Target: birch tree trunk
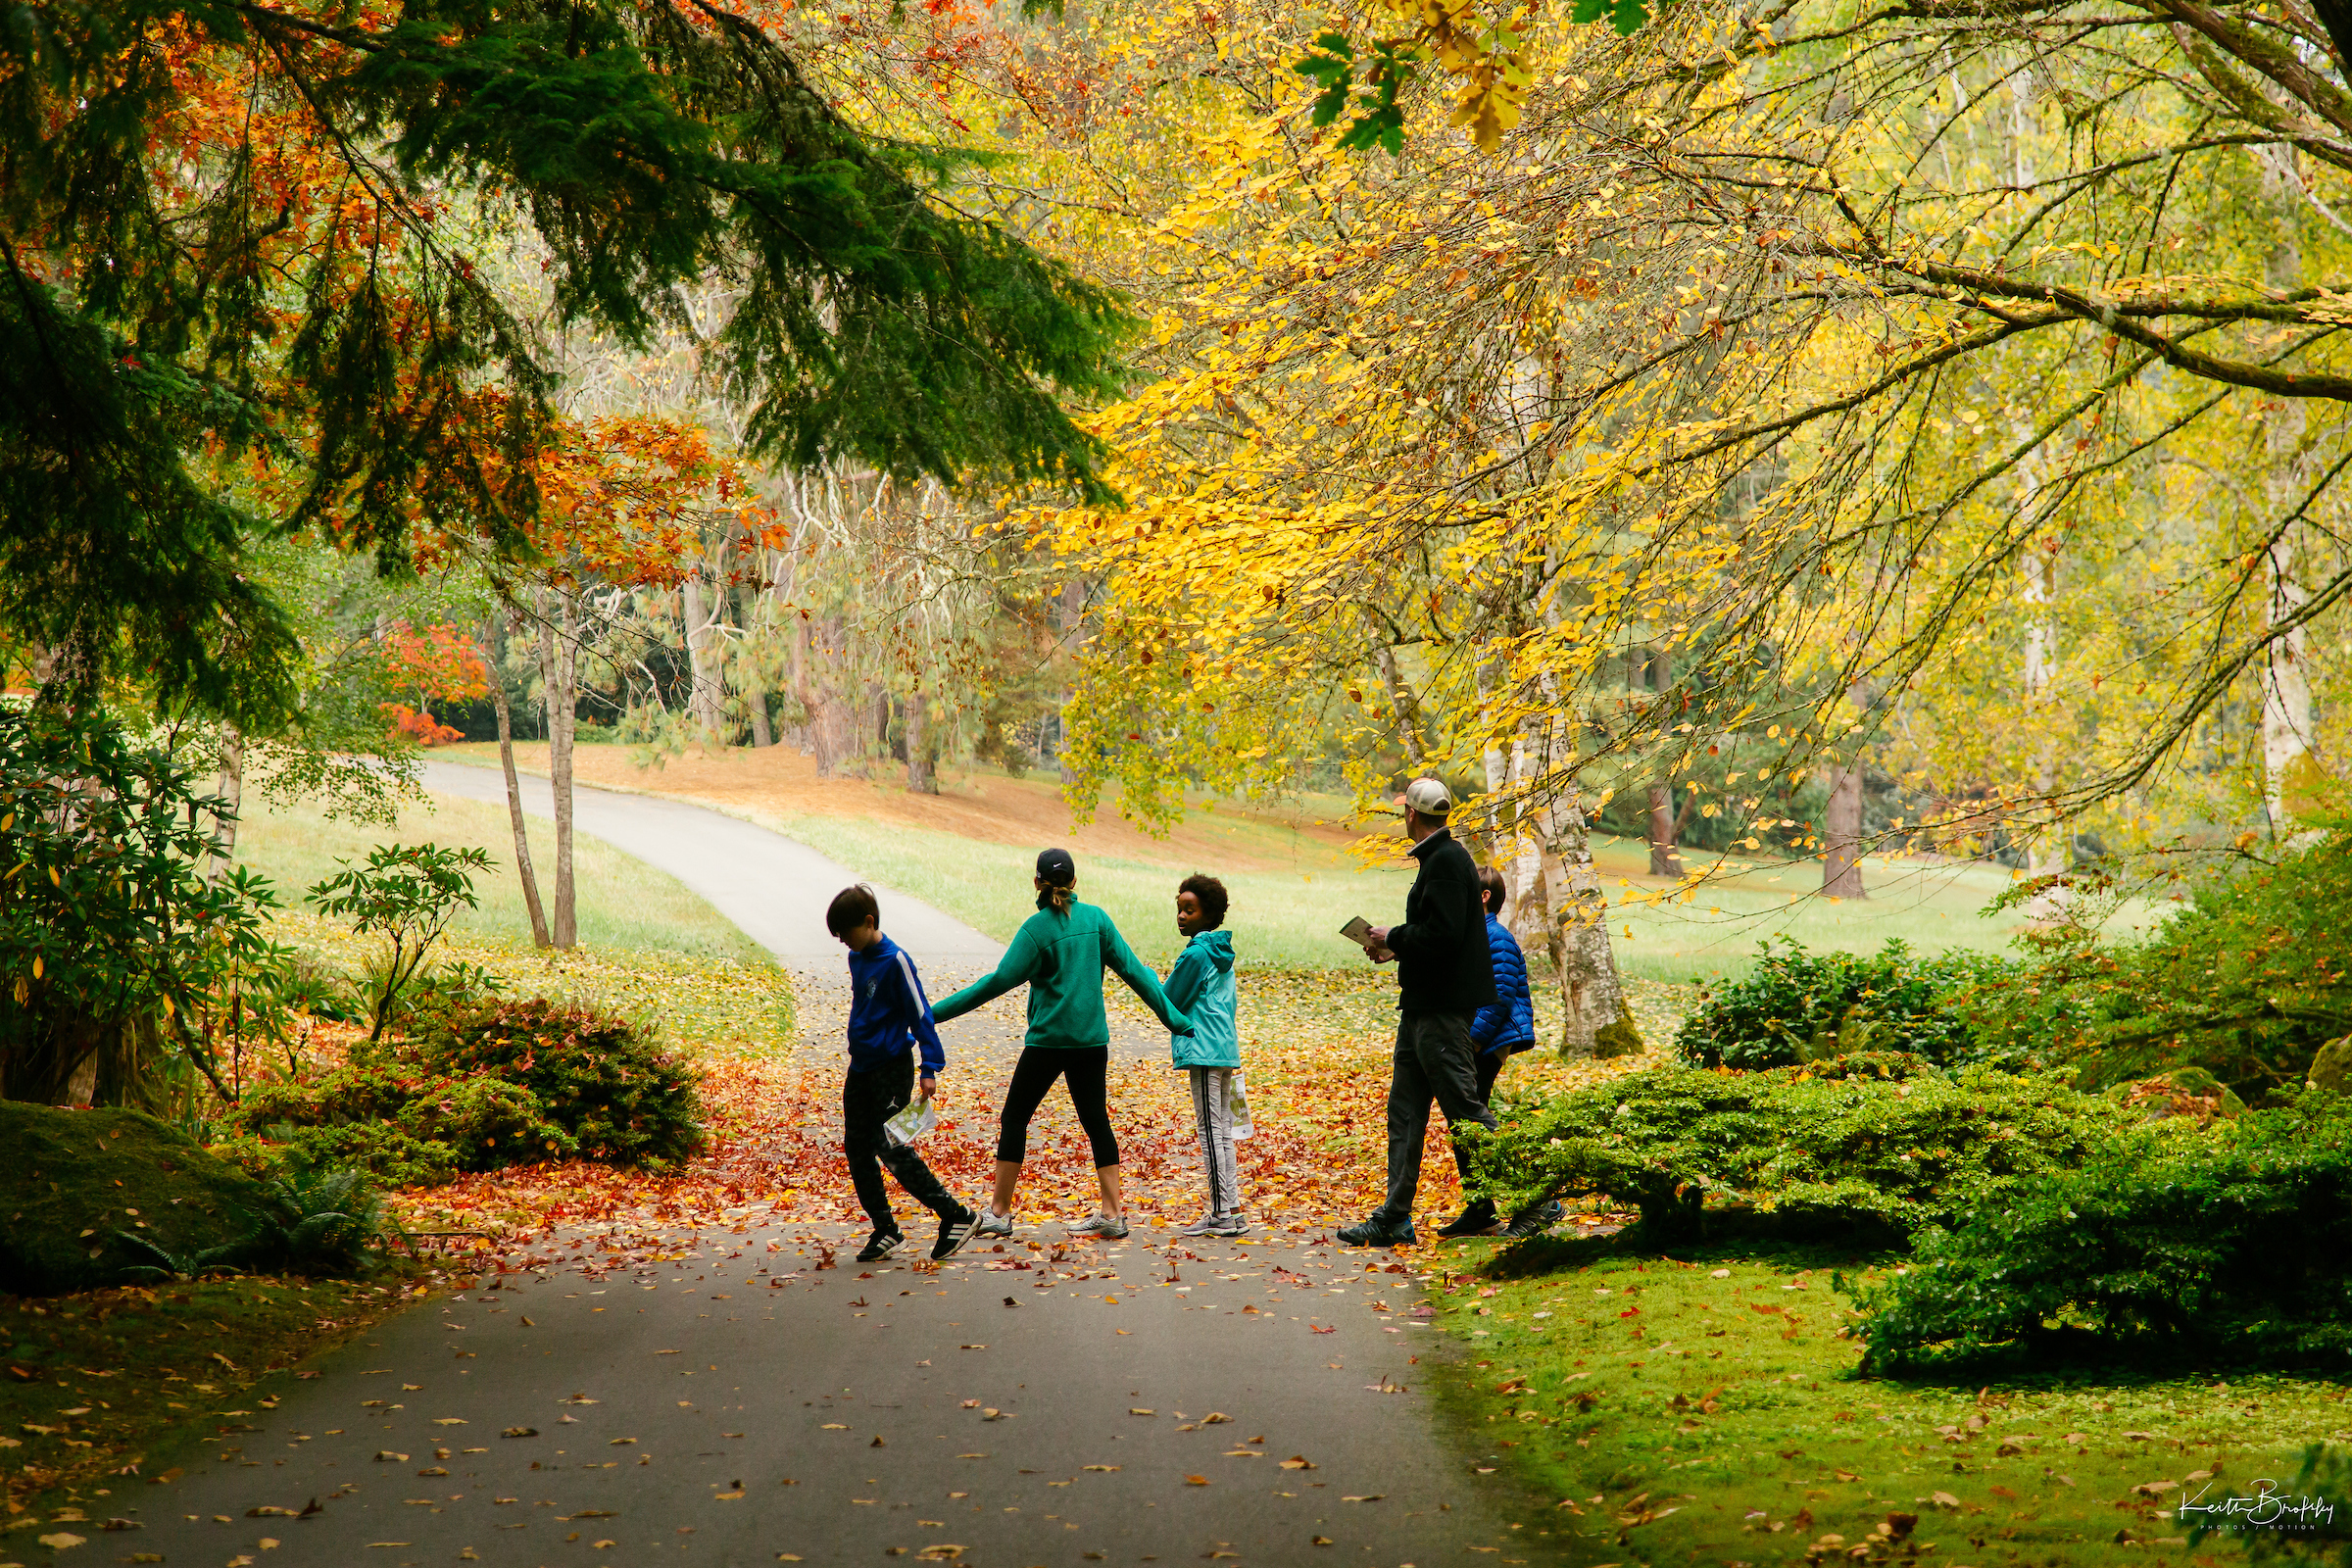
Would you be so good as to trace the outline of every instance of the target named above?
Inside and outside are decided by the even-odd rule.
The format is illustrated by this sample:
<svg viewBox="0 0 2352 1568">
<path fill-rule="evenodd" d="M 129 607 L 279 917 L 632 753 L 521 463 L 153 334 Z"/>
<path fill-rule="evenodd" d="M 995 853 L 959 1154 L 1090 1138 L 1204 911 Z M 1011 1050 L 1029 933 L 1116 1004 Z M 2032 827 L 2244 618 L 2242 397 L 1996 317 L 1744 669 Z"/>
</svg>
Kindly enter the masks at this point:
<svg viewBox="0 0 2352 1568">
<path fill-rule="evenodd" d="M 516 868 L 536 949 L 551 947 L 551 936 L 532 862 L 514 752 L 511 706 L 501 674 L 493 667 L 488 683 L 496 716 L 500 756 L 514 845 Z M 485 641 L 490 649 L 502 648 L 512 621 L 504 605 L 494 608 L 485 626 Z"/>
<path fill-rule="evenodd" d="M 1383 643 L 1378 646 L 1377 661 L 1379 671 L 1396 716 L 1400 741 L 1416 776 L 1427 775 L 1429 760 L 1416 696 L 1403 677 L 1392 648 Z"/>
<path fill-rule="evenodd" d="M 538 597 L 541 626 L 541 657 L 546 706 L 556 835 L 556 862 L 550 937 L 552 947 L 567 951 L 576 946 L 576 902 L 573 873 L 573 751 L 576 663 L 576 612 L 567 593 L 555 592 L 556 614 L 549 615 L 549 594 L 543 589 Z"/>
<path fill-rule="evenodd" d="M 2266 811 L 2274 837 L 2291 832 L 2293 807 L 2288 795 L 2293 773 L 2310 752 L 2313 723 L 2307 630 L 2297 625 L 2270 644 L 2263 674 L 2262 730 Z M 2266 410 L 2265 532 L 2300 505 L 2308 476 L 2302 455 L 2307 416 L 2297 399 L 2279 399 Z M 2282 527 L 2267 548 L 2268 624 L 2274 628 L 2296 617 L 2309 597 L 2298 568 L 2306 529 L 2300 521 Z M 2301 285 L 2300 246 L 2285 239 L 2274 247 L 2266 263 L 2267 280 L 2274 289 L 2293 290 Z"/>
<path fill-rule="evenodd" d="M 1572 792 L 1566 800 L 1555 802 L 1544 812 L 1547 860 L 1560 878 L 1550 890 L 1551 916 L 1560 934 L 1558 965 L 1563 1006 L 1559 1054 L 1565 1057 L 1614 1057 L 1642 1048 L 1615 967 L 1607 918 L 1607 900 L 1591 858 L 1589 822 L 1581 792 Z"/>
<path fill-rule="evenodd" d="M 215 792 L 223 805 L 216 813 L 208 877 L 217 884 L 225 878 L 234 861 L 238 833 L 246 741 L 241 731 L 233 724 L 222 724 L 220 735 L 220 764 Z"/>
<path fill-rule="evenodd" d="M 1863 761 L 1858 754 L 1841 766 L 1832 768 L 1828 781 L 1830 793 L 1825 812 L 1825 845 L 1823 892 L 1831 897 L 1859 900 L 1867 897 L 1861 868 Z"/>
</svg>

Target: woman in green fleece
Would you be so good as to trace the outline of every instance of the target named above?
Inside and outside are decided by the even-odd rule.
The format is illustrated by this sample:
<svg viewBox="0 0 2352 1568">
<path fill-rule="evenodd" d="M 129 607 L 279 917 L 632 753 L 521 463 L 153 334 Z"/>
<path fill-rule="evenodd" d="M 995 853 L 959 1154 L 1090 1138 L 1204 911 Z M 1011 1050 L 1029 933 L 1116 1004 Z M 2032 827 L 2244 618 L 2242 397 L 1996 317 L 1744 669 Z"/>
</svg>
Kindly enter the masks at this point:
<svg viewBox="0 0 2352 1568">
<path fill-rule="evenodd" d="M 1155 975 L 1135 956 L 1102 909 L 1075 901 L 1075 862 L 1065 849 L 1048 849 L 1037 858 L 1038 911 L 1025 921 L 994 973 L 935 1004 L 934 1019 L 944 1024 L 1025 983 L 1030 986 L 1024 1046 L 1008 1087 L 1001 1120 L 993 1203 L 974 1228 L 975 1236 L 1004 1238 L 1011 1234 L 1011 1205 L 1025 1154 L 1028 1123 L 1056 1076 L 1065 1079 L 1077 1115 L 1090 1140 L 1102 1195 L 1102 1211 L 1071 1229 L 1074 1235 L 1118 1239 L 1129 1234 L 1123 1215 L 1118 1146 L 1110 1126 L 1106 1102 L 1109 1030 L 1102 998 L 1103 971 L 1113 970 L 1174 1034 L 1191 1033 L 1189 1015 L 1170 1004 Z"/>
</svg>

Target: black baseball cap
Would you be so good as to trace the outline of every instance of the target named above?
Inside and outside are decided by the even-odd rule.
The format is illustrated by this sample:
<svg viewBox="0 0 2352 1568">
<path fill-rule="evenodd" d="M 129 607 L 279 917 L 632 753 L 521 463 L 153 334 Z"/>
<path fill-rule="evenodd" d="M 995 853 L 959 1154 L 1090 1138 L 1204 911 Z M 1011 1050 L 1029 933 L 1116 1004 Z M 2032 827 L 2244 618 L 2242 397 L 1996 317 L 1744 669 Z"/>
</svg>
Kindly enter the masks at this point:
<svg viewBox="0 0 2352 1568">
<path fill-rule="evenodd" d="M 1075 861 L 1066 848 L 1050 848 L 1039 852 L 1036 862 L 1036 875 L 1051 886 L 1069 886 L 1075 883 Z"/>
</svg>

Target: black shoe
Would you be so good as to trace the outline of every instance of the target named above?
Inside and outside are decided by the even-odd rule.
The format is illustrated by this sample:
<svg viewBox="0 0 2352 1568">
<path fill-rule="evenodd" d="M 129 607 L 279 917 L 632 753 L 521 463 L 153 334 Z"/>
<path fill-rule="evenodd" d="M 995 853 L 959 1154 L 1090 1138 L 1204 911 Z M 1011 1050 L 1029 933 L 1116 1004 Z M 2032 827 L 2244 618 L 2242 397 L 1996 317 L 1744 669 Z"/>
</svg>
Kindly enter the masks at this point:
<svg viewBox="0 0 2352 1568">
<path fill-rule="evenodd" d="M 1514 1217 L 1501 1233 L 1507 1240 L 1521 1240 L 1544 1233 L 1564 1215 L 1564 1211 L 1558 1203 L 1543 1203 L 1524 1211 Z"/>
<path fill-rule="evenodd" d="M 902 1232 L 876 1230 L 857 1257 L 857 1261 L 865 1263 L 883 1260 L 904 1244 L 906 1239 Z"/>
<path fill-rule="evenodd" d="M 1452 1239 L 1489 1234 L 1494 1229 L 1497 1222 L 1495 1211 L 1490 1203 L 1471 1203 L 1457 1218 L 1436 1231 L 1437 1236 L 1443 1239 Z"/>
<path fill-rule="evenodd" d="M 1371 1247 L 1394 1247 L 1414 1245 L 1417 1239 L 1410 1220 L 1389 1222 L 1376 1215 L 1355 1225 L 1343 1228 L 1336 1233 L 1339 1240 L 1348 1245 Z"/>
<path fill-rule="evenodd" d="M 930 1254 L 933 1260 L 942 1260 L 951 1256 L 958 1250 L 970 1237 L 978 1216 L 976 1211 L 964 1207 L 956 1213 L 942 1220 L 938 1236 Z"/>
</svg>

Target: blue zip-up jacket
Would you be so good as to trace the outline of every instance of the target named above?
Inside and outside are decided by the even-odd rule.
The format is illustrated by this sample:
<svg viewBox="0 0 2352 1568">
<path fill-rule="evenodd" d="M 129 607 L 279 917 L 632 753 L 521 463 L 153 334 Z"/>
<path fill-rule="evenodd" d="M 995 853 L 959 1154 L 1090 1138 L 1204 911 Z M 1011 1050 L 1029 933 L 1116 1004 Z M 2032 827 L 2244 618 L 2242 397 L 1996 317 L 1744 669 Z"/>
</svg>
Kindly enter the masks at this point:
<svg viewBox="0 0 2352 1568">
<path fill-rule="evenodd" d="M 920 1042 L 922 1070 L 935 1074 L 945 1067 L 945 1058 L 929 1003 L 911 959 L 884 934 L 864 953 L 852 952 L 848 958 L 853 995 L 847 1029 L 851 1071 L 865 1070 L 901 1056 L 912 1042 Z"/>
<path fill-rule="evenodd" d="M 1229 932 L 1219 929 L 1196 933 L 1176 960 L 1162 988 L 1171 1004 L 1189 1014 L 1194 1030 L 1171 1035 L 1171 1050 L 1174 1066 L 1239 1068 L 1237 992 L 1234 972 L 1235 956 Z"/>
<path fill-rule="evenodd" d="M 1513 936 L 1495 915 L 1486 915 L 1486 931 L 1497 1000 L 1478 1009 L 1470 1026 L 1474 1055 L 1498 1051 L 1507 1055 L 1531 1049 L 1536 1041 L 1531 995 L 1524 954 Z"/>
</svg>

